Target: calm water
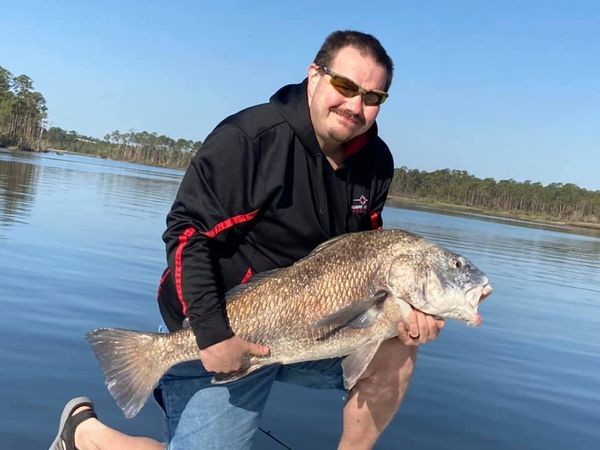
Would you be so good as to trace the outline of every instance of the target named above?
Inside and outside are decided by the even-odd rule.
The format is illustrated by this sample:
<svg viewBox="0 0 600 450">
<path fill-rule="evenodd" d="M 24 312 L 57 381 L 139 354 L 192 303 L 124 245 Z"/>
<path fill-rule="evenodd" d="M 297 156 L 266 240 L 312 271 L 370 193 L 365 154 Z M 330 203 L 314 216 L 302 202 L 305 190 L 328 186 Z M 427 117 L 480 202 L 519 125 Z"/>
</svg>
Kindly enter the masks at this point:
<svg viewBox="0 0 600 450">
<path fill-rule="evenodd" d="M 154 297 L 164 260 L 161 236 L 165 217 L 178 187 L 181 172 L 70 155 L 11 153 L 0 150 L 0 399 L 0 447 L 10 449 L 45 449 L 51 440 L 64 402 L 76 394 L 92 396 L 104 421 L 125 431 L 162 438 L 162 420 L 157 408 L 151 403 L 133 420 L 125 420 L 104 387 L 95 358 L 83 338 L 85 332 L 100 325 L 155 330 L 160 321 Z M 489 275 L 496 292 L 480 308 L 486 324 L 476 329 L 449 322 L 439 340 L 422 348 L 413 382 L 403 406 L 377 447 L 381 449 L 600 449 L 600 239 L 511 224 L 388 207 L 384 215 L 386 226 L 412 230 L 467 256 Z M 275 385 L 262 425 L 295 449 L 334 448 L 341 427 L 339 413 L 344 401 L 341 392 L 317 392 L 286 385 Z M 257 448 L 279 447 L 261 434 Z"/>
</svg>

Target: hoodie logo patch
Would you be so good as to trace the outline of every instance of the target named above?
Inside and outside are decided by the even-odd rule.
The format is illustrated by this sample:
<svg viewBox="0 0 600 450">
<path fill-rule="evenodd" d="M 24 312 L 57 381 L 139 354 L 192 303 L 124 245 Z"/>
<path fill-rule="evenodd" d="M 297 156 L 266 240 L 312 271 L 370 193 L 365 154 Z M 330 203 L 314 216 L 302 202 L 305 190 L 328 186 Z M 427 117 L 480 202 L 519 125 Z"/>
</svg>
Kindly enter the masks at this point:
<svg viewBox="0 0 600 450">
<path fill-rule="evenodd" d="M 358 198 L 353 199 L 352 204 L 352 213 L 355 214 L 366 214 L 368 211 L 368 198 L 364 195 L 362 195 Z"/>
</svg>

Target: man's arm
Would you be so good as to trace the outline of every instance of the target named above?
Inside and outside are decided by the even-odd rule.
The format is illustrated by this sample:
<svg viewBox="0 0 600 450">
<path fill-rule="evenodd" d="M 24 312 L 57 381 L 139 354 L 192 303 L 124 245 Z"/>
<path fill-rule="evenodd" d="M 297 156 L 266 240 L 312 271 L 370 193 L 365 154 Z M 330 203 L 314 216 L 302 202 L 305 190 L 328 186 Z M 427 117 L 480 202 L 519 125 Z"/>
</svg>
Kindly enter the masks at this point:
<svg viewBox="0 0 600 450">
<path fill-rule="evenodd" d="M 263 354 L 267 348 L 248 343 L 234 336 L 226 314 L 222 278 L 218 272 L 215 249 L 236 238 L 236 227 L 253 220 L 262 204 L 263 198 L 260 194 L 264 191 L 261 176 L 256 168 L 258 163 L 252 144 L 242 132 L 233 125 L 226 125 L 217 128 L 206 140 L 187 170 L 170 213 L 167 218 L 167 229 L 163 236 L 166 245 L 168 262 L 174 281 L 178 298 L 194 332 L 200 351 L 200 356 L 207 370 L 216 371 L 229 371 L 237 369 L 245 352 Z"/>
</svg>

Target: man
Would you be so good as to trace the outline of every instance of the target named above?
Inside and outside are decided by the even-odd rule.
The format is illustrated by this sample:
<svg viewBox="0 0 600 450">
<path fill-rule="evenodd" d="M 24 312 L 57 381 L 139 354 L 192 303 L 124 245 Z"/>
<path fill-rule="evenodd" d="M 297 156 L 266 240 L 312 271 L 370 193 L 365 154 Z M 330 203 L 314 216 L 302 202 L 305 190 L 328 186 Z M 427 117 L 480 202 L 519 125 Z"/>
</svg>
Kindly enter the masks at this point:
<svg viewBox="0 0 600 450">
<path fill-rule="evenodd" d="M 244 354 L 266 355 L 270 349 L 235 336 L 229 325 L 224 302 L 224 292 L 255 274 L 291 264 L 309 253 L 315 246 L 336 235 L 381 227 L 381 214 L 393 174 L 393 161 L 388 148 L 377 135 L 376 118 L 392 81 L 393 63 L 379 42 L 373 36 L 353 31 L 337 31 L 328 36 L 301 84 L 282 87 L 266 104 L 246 109 L 224 120 L 208 137 L 187 171 L 167 221 L 165 240 L 169 266 L 162 277 L 158 295 L 162 316 L 171 332 L 189 323 L 197 339 L 200 361 L 177 365 L 164 376 L 154 395 L 166 412 L 170 449 L 250 447 L 271 387 L 275 380 L 322 388 L 343 388 L 340 359 L 266 367 L 230 385 L 211 386 L 212 372 L 231 372 L 240 368 Z M 398 408 L 410 380 L 416 356 L 416 345 L 435 339 L 444 322 L 414 311 L 407 325 L 399 325 L 399 338 L 385 341 L 350 394 L 343 410 L 344 429 L 338 448 L 371 448 Z M 102 437 L 95 419 L 85 421 L 73 434 L 79 449 L 95 433 L 96 445 Z M 159 443 L 138 441 L 143 449 Z"/>
</svg>

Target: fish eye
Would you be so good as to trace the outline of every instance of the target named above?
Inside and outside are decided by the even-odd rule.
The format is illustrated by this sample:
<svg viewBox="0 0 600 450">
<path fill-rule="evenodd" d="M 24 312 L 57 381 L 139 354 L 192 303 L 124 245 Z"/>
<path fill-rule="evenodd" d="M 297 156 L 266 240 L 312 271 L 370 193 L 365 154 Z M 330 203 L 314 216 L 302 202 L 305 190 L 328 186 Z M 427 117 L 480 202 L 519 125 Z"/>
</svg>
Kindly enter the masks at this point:
<svg viewBox="0 0 600 450">
<path fill-rule="evenodd" d="M 452 258 L 450 261 L 450 266 L 456 269 L 458 269 L 462 268 L 463 264 L 462 263 L 459 259 L 455 258 Z"/>
</svg>

